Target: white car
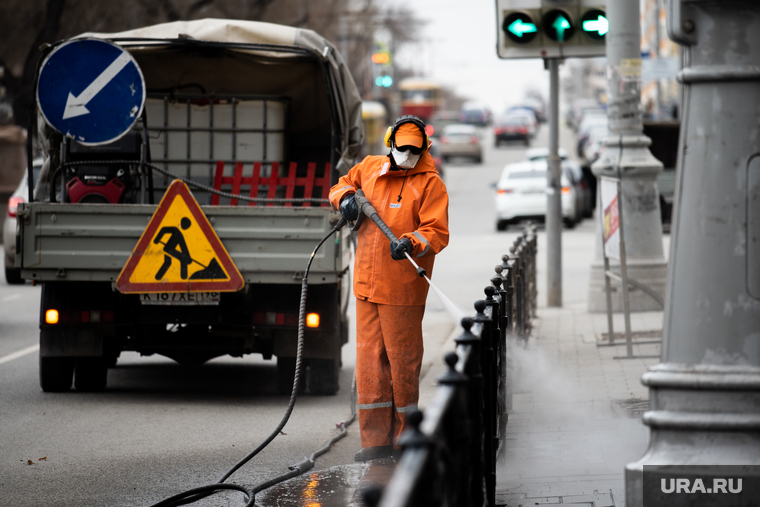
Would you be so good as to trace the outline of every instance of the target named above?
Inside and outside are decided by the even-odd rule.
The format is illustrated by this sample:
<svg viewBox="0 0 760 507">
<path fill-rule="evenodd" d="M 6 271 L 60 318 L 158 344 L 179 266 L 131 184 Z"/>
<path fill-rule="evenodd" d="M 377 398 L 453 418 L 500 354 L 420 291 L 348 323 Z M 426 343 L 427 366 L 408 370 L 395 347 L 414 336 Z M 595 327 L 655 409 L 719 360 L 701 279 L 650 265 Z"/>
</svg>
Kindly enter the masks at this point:
<svg viewBox="0 0 760 507">
<path fill-rule="evenodd" d="M 549 151 L 548 147 L 538 147 L 534 148 L 531 148 L 525 151 L 524 160 L 529 161 L 533 161 L 544 160 L 548 159 Z M 564 162 L 568 157 L 567 153 L 565 149 L 560 147 L 558 150 L 558 155 Z"/>
<path fill-rule="evenodd" d="M 3 234 L 3 238 L 5 274 L 5 278 L 8 284 L 23 284 L 24 282 L 20 275 L 20 270 L 15 268 L 16 236 L 16 213 L 18 204 L 27 202 L 28 196 L 27 173 L 26 170 L 21 182 L 16 190 L 9 199 L 7 210 L 4 217 Z M 33 168 L 35 180 L 40 171 L 42 164 L 42 160 L 35 160 Z"/>
<path fill-rule="evenodd" d="M 590 165 L 600 156 L 605 140 L 610 134 L 608 129 L 605 125 L 593 128 L 589 130 L 588 139 L 585 144 L 583 150 L 583 156 L 585 163 Z"/>
<path fill-rule="evenodd" d="M 509 224 L 516 223 L 521 220 L 530 219 L 543 222 L 545 218 L 547 205 L 547 167 L 545 159 L 537 161 L 525 161 L 509 164 L 504 168 L 500 179 L 497 183 L 495 200 L 496 208 L 496 228 L 500 231 L 506 230 Z M 567 174 L 567 170 L 563 169 L 561 180 L 561 199 L 563 222 L 569 227 L 574 227 L 578 215 L 578 198 L 577 191 Z"/>
<path fill-rule="evenodd" d="M 583 168 L 578 162 L 568 157 L 566 150 L 559 148 L 558 152 L 563 170 L 568 172 L 567 176 L 575 188 L 578 199 L 577 211 L 578 215 L 573 219 L 576 223 L 581 221 L 583 218 L 592 216 L 594 205 L 594 200 L 589 181 L 590 176 L 584 176 Z M 549 150 L 547 147 L 538 147 L 526 150 L 524 159 L 528 161 L 544 161 L 548 158 Z"/>
</svg>

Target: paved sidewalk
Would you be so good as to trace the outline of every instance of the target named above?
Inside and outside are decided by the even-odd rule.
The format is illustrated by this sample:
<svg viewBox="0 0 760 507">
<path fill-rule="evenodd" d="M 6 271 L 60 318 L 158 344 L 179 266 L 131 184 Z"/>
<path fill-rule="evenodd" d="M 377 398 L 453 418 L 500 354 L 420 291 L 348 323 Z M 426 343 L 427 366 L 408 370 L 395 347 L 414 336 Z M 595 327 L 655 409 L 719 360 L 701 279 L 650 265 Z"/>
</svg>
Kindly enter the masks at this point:
<svg viewBox="0 0 760 507">
<path fill-rule="evenodd" d="M 649 431 L 641 422 L 641 413 L 648 408 L 648 391 L 639 380 L 648 367 L 659 362 L 660 344 L 644 343 L 655 341 L 651 335 L 661 336 L 663 312 L 644 312 L 631 314 L 632 331 L 656 331 L 633 342 L 633 356 L 656 356 L 636 359 L 615 359 L 626 354 L 626 345 L 597 347 L 600 335 L 607 332 L 606 313 L 591 314 L 586 311 L 590 264 L 594 250 L 594 224 L 591 219 L 571 234 L 563 235 L 563 281 L 564 303 L 562 308 L 547 308 L 545 302 L 545 244 L 543 235 L 539 233 L 539 307 L 533 333 L 526 345 L 510 341 L 508 351 L 514 367 L 512 408 L 507 426 L 506 445 L 497 470 L 497 505 L 576 504 L 597 507 L 625 505 L 624 482 L 624 465 L 639 459 L 648 447 Z M 616 333 L 624 331 L 623 314 L 616 314 L 613 321 Z M 669 240 L 667 236 L 663 239 L 666 253 Z"/>
<path fill-rule="evenodd" d="M 599 507 L 624 505 L 624 465 L 642 456 L 648 444 L 648 429 L 641 424 L 640 413 L 647 406 L 648 390 L 639 381 L 647 366 L 659 363 L 659 358 L 633 359 L 614 359 L 626 353 L 625 346 L 597 347 L 597 336 L 606 331 L 606 314 L 587 314 L 584 302 L 560 308 L 540 308 L 535 330 L 527 345 L 511 342 L 508 349 L 514 364 L 513 405 L 508 421 L 505 451 L 500 461 L 497 476 L 497 504 L 509 506 L 570 503 Z M 632 314 L 633 331 L 660 330 L 662 325 L 662 311 Z M 634 340 L 634 356 L 659 356 L 659 344 L 638 345 Z M 616 329 L 623 329 L 622 316 L 616 316 Z"/>
</svg>

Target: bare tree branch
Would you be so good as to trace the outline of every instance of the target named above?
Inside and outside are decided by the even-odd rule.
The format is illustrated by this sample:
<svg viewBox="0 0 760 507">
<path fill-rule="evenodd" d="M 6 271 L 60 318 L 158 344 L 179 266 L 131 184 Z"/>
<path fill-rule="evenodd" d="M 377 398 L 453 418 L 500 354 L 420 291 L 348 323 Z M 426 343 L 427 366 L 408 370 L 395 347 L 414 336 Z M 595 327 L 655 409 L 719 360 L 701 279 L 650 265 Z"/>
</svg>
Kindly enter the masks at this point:
<svg viewBox="0 0 760 507">
<path fill-rule="evenodd" d="M 17 123 L 30 131 L 32 118 L 30 113 L 32 90 L 36 68 L 40 54 L 39 49 L 42 44 L 54 39 L 60 28 L 60 23 L 66 0 L 47 0 L 43 22 L 26 56 L 21 78 L 17 82 L 18 87 L 14 92 L 15 99 L 14 104 L 14 115 Z"/>
</svg>

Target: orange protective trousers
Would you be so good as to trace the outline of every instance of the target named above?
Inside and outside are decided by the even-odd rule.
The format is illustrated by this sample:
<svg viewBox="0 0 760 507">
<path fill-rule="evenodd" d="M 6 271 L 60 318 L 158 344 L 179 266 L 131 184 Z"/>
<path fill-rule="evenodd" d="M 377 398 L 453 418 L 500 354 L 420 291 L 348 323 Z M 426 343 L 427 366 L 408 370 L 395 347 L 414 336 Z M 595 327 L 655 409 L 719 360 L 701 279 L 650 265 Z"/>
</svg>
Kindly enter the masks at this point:
<svg viewBox="0 0 760 507">
<path fill-rule="evenodd" d="M 358 410 L 362 447 L 396 445 L 399 436 L 405 428 L 405 414 L 417 406 L 419 395 L 419 378 L 423 353 L 422 321 L 425 305 L 402 306 L 379 304 L 357 299 L 356 307 L 357 323 L 357 354 L 356 375 L 358 398 Z"/>
</svg>

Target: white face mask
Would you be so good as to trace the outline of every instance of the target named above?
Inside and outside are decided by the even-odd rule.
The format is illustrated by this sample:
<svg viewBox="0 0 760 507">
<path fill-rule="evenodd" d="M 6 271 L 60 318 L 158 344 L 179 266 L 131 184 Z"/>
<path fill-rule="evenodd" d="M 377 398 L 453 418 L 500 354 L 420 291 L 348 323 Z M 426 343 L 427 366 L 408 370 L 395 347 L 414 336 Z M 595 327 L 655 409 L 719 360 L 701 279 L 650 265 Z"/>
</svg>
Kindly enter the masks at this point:
<svg viewBox="0 0 760 507">
<path fill-rule="evenodd" d="M 409 150 L 402 152 L 397 150 L 394 145 L 391 152 L 395 162 L 398 167 L 406 169 L 410 169 L 414 168 L 416 164 L 419 160 L 421 158 L 421 154 L 417 155 L 412 154 Z"/>
</svg>

